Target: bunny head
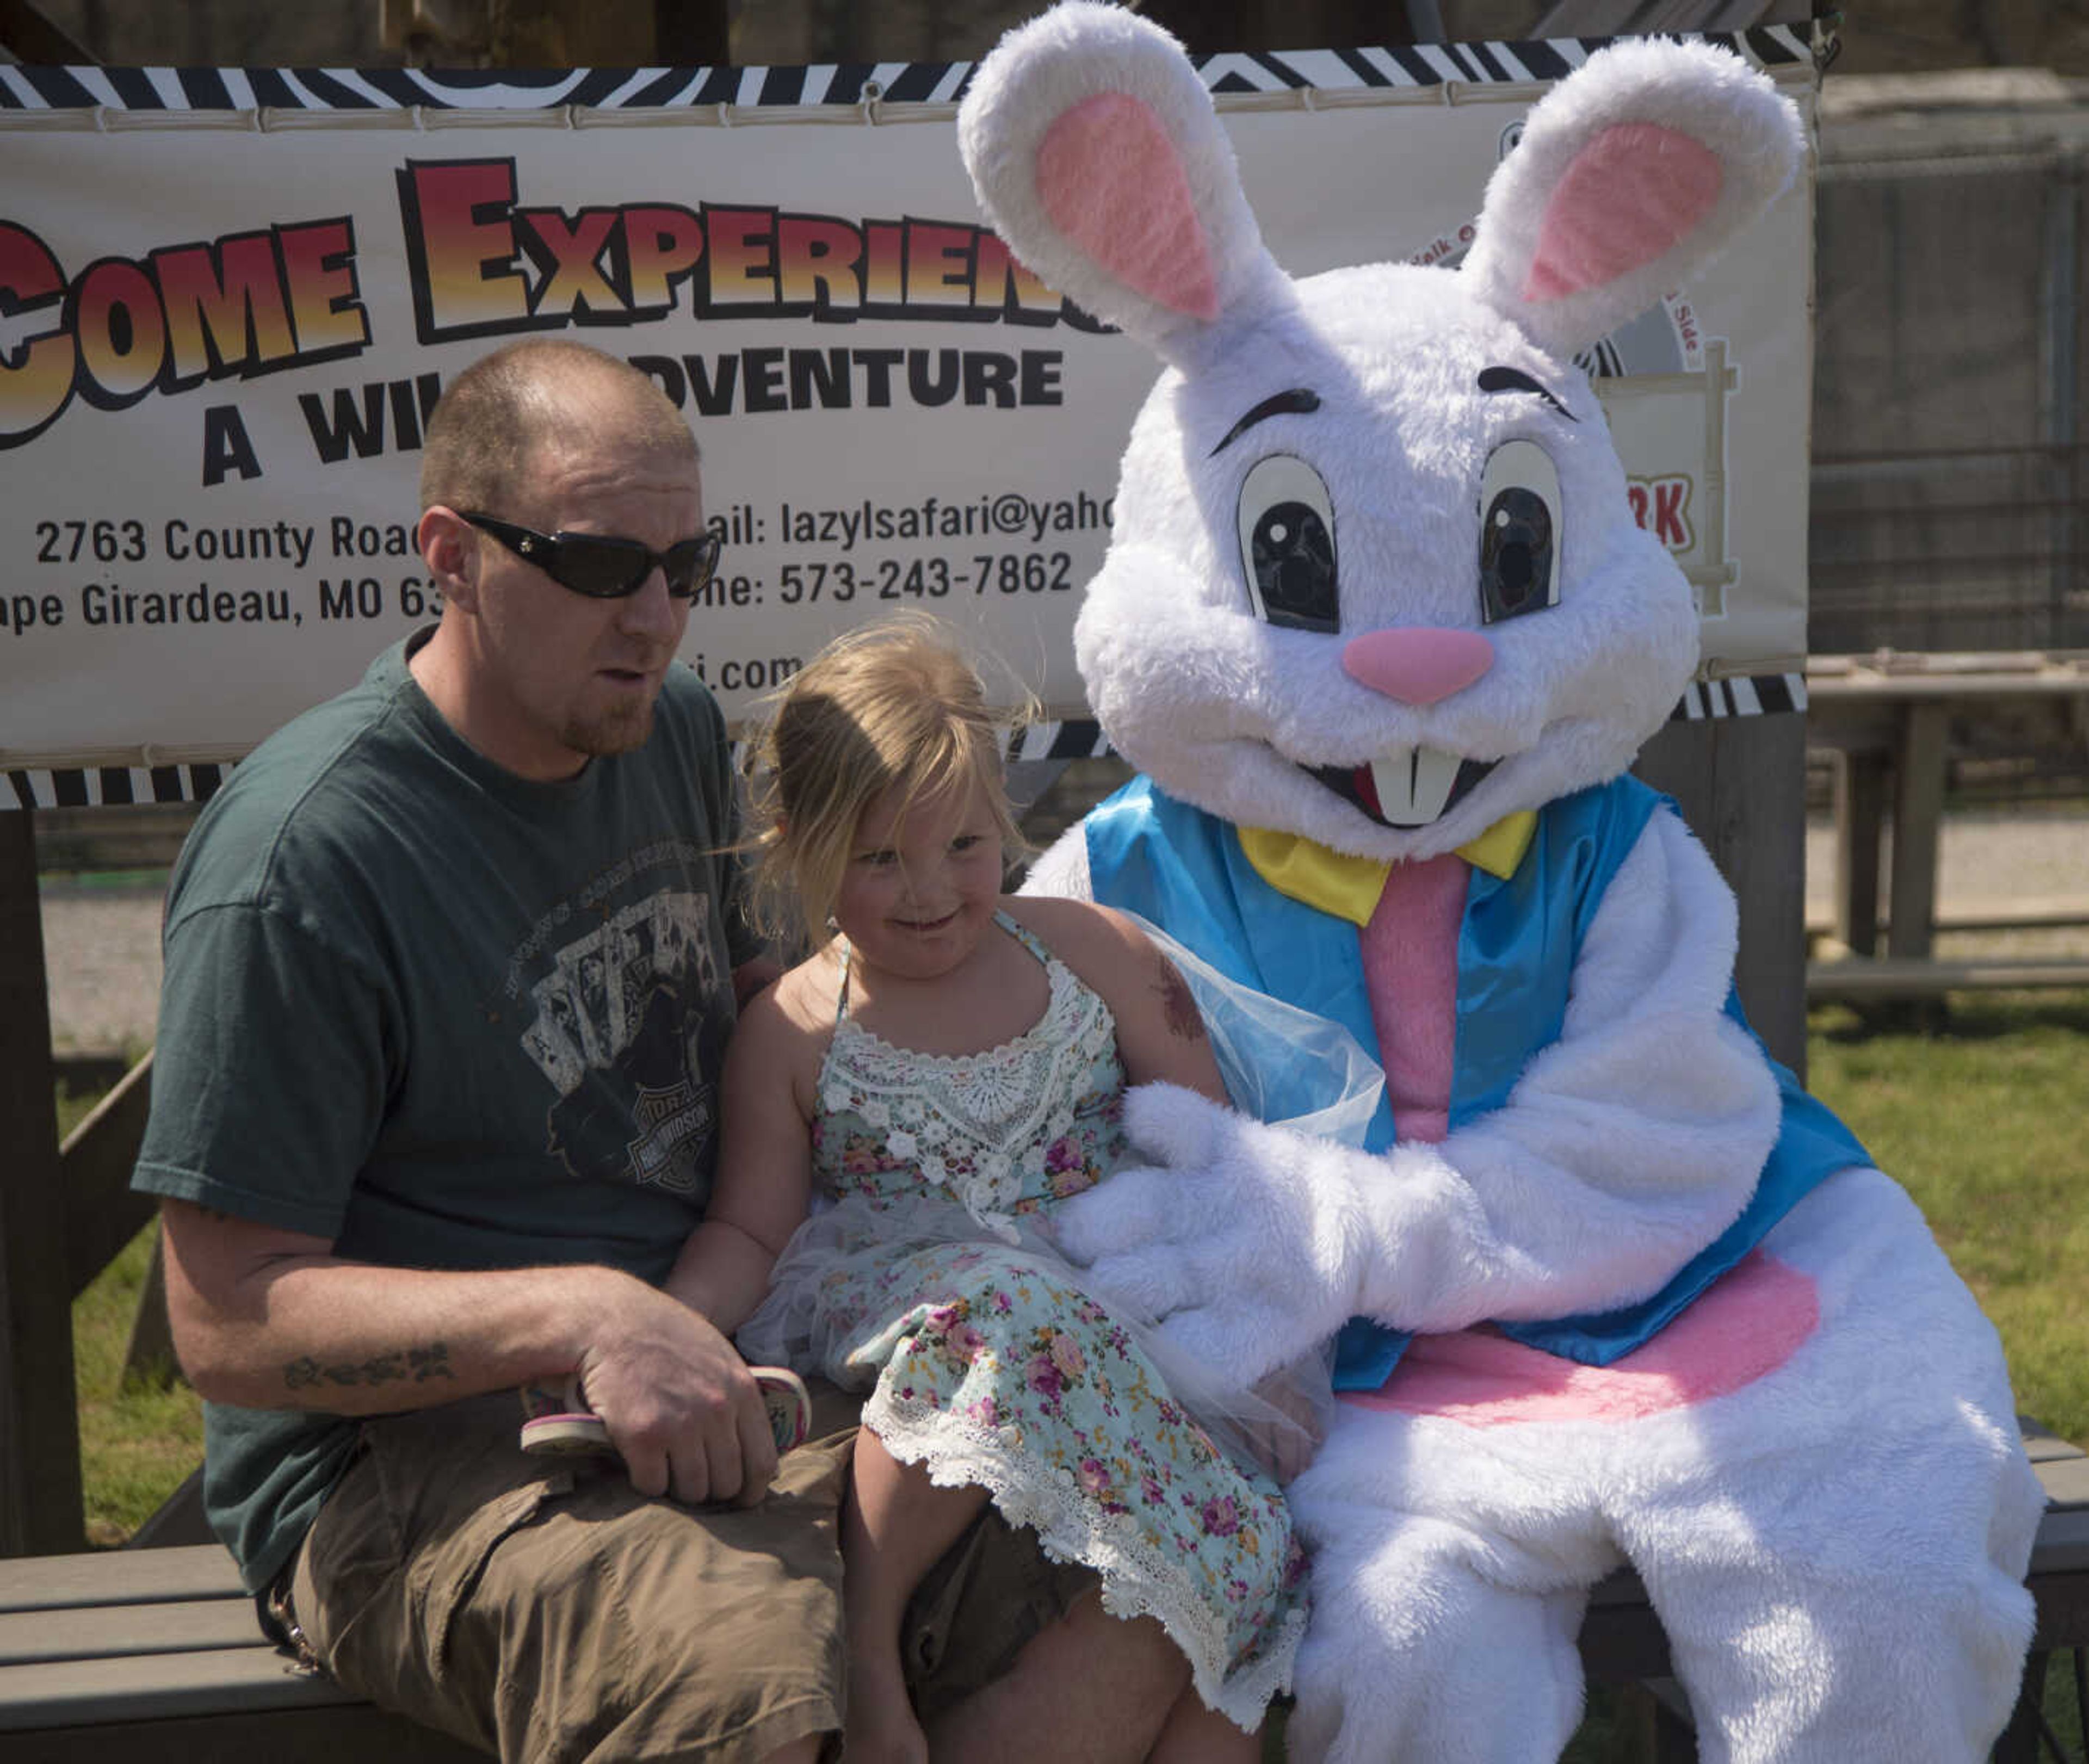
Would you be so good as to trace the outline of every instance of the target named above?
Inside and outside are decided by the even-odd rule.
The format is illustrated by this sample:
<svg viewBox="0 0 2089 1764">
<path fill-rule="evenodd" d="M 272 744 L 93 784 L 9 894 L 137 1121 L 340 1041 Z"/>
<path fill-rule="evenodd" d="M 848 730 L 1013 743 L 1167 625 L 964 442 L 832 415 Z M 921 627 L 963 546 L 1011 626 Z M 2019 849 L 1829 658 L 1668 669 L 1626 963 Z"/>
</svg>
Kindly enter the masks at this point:
<svg viewBox="0 0 2089 1764">
<path fill-rule="evenodd" d="M 984 211 L 1015 254 L 1049 283 L 1155 351 L 1166 364 L 1124 453 L 1112 545 L 1076 621 L 1075 654 L 1093 708 L 1116 750 L 1173 796 L 1236 824 L 1294 833 L 1360 858 L 1419 859 L 1458 847 L 1507 815 L 1615 776 L 1664 719 L 1696 666 L 1699 636 L 1688 580 L 1630 512 L 1624 472 L 1576 354 L 1684 281 L 1783 190 L 1805 151 L 1796 109 L 1739 58 L 1709 47 L 1648 39 L 1602 49 L 1542 99 L 1487 187 L 1473 244 L 1458 271 L 1378 263 L 1293 280 L 1264 248 L 1212 101 L 1174 39 L 1120 8 L 1072 0 L 1010 35 L 981 65 L 959 113 L 960 143 Z"/>
</svg>

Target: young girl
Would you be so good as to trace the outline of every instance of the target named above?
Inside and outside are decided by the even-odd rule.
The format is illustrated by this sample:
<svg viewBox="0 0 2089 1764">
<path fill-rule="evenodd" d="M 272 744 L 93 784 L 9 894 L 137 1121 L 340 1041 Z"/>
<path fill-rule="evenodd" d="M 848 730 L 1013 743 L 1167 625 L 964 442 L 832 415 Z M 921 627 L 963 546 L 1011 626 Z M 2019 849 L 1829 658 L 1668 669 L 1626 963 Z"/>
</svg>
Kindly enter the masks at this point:
<svg viewBox="0 0 2089 1764">
<path fill-rule="evenodd" d="M 1113 1613 L 1156 1617 L 1191 1663 L 1193 1687 L 1171 1712 L 1153 1757 L 1253 1760 L 1267 1701 L 1285 1685 L 1304 1619 L 1302 1559 L 1275 1481 L 1217 1449 L 1124 1322 L 1087 1296 L 1048 1244 L 1053 1205 L 1105 1178 L 1126 1154 L 1120 1103 L 1126 1084 L 1165 1079 L 1226 1099 L 1198 1011 L 1180 975 L 1128 919 L 1085 902 L 1002 895 L 1005 853 L 1015 840 L 989 709 L 976 674 L 924 620 L 872 627 L 832 645 L 792 681 L 768 734 L 763 881 L 787 886 L 805 920 L 837 935 L 749 1006 L 730 1044 L 718 1186 L 670 1285 L 726 1329 L 752 1312 L 774 1265 L 774 1288 L 740 1338 L 743 1351 L 870 1390 L 843 1519 L 850 1686 L 845 1751 L 851 1762 L 926 1757 L 897 1643 L 905 1603 L 921 1576 L 990 1499 L 1011 1523 L 1034 1526 L 1050 1555 L 1095 1567 Z"/>
</svg>

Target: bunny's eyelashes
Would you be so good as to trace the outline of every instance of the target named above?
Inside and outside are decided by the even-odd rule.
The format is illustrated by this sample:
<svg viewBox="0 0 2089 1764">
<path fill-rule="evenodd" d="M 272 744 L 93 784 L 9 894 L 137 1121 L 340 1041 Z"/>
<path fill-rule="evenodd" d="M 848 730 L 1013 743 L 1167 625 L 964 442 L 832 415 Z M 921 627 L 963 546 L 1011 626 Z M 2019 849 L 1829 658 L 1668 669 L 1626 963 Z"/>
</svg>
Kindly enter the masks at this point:
<svg viewBox="0 0 2089 1764">
<path fill-rule="evenodd" d="M 1492 450 L 1483 470 L 1478 503 L 1481 518 L 1478 567 L 1482 623 L 1491 625 L 1559 604 L 1563 508 L 1557 469 L 1544 447 L 1529 439 L 1510 439 Z M 1552 392 L 1520 369 L 1491 365 L 1478 375 L 1477 387 L 1483 395 L 1527 395 L 1538 398 L 1557 416 L 1572 423 L 1580 421 Z"/>
<path fill-rule="evenodd" d="M 1255 617 L 1273 627 L 1333 634 L 1342 627 L 1332 498 L 1321 474 L 1303 458 L 1277 452 L 1256 461 L 1243 479 L 1237 504 L 1237 529 L 1245 581 Z M 1487 459 L 1478 490 L 1478 613 L 1482 625 L 1492 625 L 1556 606 L 1559 600 L 1563 507 L 1557 469 L 1544 448 L 1534 441 L 1511 439 L 1495 448 Z M 1496 364 L 1480 370 L 1476 383 L 1482 394 L 1532 396 L 1568 423 L 1580 421 L 1558 396 L 1522 370 Z M 1310 414 L 1321 408 L 1316 392 L 1295 387 L 1263 400 L 1242 417 L 1210 452 L 1214 458 L 1255 425 L 1276 416 Z"/>
</svg>

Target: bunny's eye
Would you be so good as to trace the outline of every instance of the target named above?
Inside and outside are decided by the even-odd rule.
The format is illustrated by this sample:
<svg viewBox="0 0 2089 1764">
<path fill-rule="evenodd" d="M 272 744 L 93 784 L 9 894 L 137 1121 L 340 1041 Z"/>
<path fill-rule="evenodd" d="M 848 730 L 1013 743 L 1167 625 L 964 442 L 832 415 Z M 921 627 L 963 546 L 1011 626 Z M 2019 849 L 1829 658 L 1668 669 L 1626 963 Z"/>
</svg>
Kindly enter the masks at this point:
<svg viewBox="0 0 2089 1764">
<path fill-rule="evenodd" d="M 1479 545 L 1480 604 L 1483 623 L 1493 624 L 1558 604 L 1561 545 L 1561 499 L 1556 469 L 1544 449 L 1527 440 L 1510 440 L 1495 449 L 1485 466 L 1480 497 L 1481 526 Z"/>
<path fill-rule="evenodd" d="M 1323 481 L 1315 469 L 1295 456 L 1279 454 L 1263 458 L 1249 471 L 1240 493 L 1237 520 L 1246 576 L 1258 616 L 1273 625 L 1331 633 L 1340 627 L 1332 503 Z"/>
</svg>

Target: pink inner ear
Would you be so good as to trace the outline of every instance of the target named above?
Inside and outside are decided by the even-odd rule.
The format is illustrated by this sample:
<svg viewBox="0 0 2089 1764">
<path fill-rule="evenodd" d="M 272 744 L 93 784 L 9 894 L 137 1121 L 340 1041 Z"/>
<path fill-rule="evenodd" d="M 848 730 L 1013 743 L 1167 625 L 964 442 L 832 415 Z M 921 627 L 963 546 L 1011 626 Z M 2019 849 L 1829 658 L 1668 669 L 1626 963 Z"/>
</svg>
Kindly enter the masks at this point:
<svg viewBox="0 0 2089 1764">
<path fill-rule="evenodd" d="M 1212 323 L 1217 317 L 1217 297 L 1207 239 L 1174 147 L 1147 105 L 1125 93 L 1108 92 L 1081 101 L 1053 122 L 1037 152 L 1037 190 L 1053 221 L 1094 261 L 1134 290 L 1174 310 Z"/>
<path fill-rule="evenodd" d="M 1718 199 L 1723 173 L 1718 156 L 1689 135 L 1650 123 L 1619 124 L 1604 131 L 1577 155 L 1546 205 L 1537 248 L 1521 297 L 1528 302 L 1545 302 L 1607 284 L 1661 256 L 1685 236 Z"/>
</svg>

